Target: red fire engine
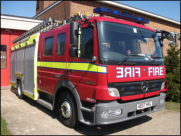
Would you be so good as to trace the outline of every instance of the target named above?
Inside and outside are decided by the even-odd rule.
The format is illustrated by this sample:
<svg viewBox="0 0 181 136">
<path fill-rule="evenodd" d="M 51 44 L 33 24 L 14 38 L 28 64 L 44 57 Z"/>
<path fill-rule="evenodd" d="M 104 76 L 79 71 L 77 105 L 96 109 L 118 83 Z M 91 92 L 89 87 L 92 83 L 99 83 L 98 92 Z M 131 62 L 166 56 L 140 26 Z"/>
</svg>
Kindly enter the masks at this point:
<svg viewBox="0 0 181 136">
<path fill-rule="evenodd" d="M 161 50 L 162 42 L 165 37 L 170 40 L 174 39 L 169 32 L 163 31 L 156 31 L 143 25 L 150 21 L 124 12 L 121 12 L 101 7 L 94 9 L 94 13 L 100 14 L 100 16 L 94 15 L 90 13 L 83 15 L 79 13 L 75 13 L 72 17 L 62 21 L 48 19 L 43 22 L 22 35 L 13 41 L 16 45 L 11 48 L 10 66 L 10 82 L 13 87 L 17 88 L 17 96 L 21 99 L 27 96 L 35 100 L 42 105 L 58 114 L 64 125 L 71 127 L 77 126 L 80 122 L 89 125 L 95 125 L 110 124 L 132 119 L 163 109 L 165 106 L 165 93 L 168 85 L 165 79 L 165 68 Z"/>
</svg>

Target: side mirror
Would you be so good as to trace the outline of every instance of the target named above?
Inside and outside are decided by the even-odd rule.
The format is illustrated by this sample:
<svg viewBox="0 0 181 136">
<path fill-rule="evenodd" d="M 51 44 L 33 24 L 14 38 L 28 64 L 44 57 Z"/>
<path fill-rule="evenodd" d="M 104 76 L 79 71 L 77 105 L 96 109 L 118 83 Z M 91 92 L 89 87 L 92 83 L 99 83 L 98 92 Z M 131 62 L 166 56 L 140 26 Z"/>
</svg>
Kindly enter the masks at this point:
<svg viewBox="0 0 181 136">
<path fill-rule="evenodd" d="M 69 50 L 69 56 L 72 58 L 76 58 L 78 56 L 78 52 L 77 47 L 70 47 Z"/>
<path fill-rule="evenodd" d="M 71 22 L 70 25 L 70 45 L 72 45 L 74 47 L 78 47 L 78 51 L 77 49 L 78 53 L 78 57 L 82 56 L 81 55 L 80 45 L 81 37 L 81 23 L 79 22 Z"/>
<path fill-rule="evenodd" d="M 174 40 L 173 36 L 170 32 L 164 31 L 162 31 L 162 39 L 166 38 L 167 39 L 173 41 Z"/>
<path fill-rule="evenodd" d="M 70 25 L 70 45 L 77 46 L 78 44 L 78 33 L 79 23 L 77 22 L 71 22 Z"/>
</svg>

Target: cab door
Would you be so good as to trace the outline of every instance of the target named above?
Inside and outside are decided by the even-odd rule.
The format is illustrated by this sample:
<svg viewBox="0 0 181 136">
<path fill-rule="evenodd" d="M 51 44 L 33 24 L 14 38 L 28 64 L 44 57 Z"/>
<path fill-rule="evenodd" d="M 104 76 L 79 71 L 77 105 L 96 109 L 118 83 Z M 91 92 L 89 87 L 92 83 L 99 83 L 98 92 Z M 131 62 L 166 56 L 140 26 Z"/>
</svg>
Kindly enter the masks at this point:
<svg viewBox="0 0 181 136">
<path fill-rule="evenodd" d="M 39 62 L 40 63 L 39 66 L 40 67 L 38 71 L 38 89 L 42 91 L 51 95 L 52 95 L 53 91 L 52 83 L 53 81 L 53 52 L 53 48 L 55 48 L 56 41 L 55 40 L 55 36 L 56 30 L 53 30 L 53 31 L 46 33 L 43 34 L 41 44 L 40 54 L 41 58 Z"/>
<path fill-rule="evenodd" d="M 68 53 L 67 58 L 67 74 L 66 79 L 72 82 L 76 88 L 79 94 L 81 100 L 92 102 L 95 100 L 95 94 L 96 88 L 98 81 L 98 72 L 96 71 L 94 71 L 97 67 L 98 66 L 85 59 L 90 59 L 93 57 L 91 56 L 96 56 L 95 52 L 96 48 L 95 45 L 96 41 L 95 34 L 96 33 L 95 28 L 91 27 L 88 27 L 88 26 L 87 22 L 86 24 L 82 24 L 81 41 L 81 58 L 70 58 Z M 70 49 L 70 44 L 69 47 Z"/>
<path fill-rule="evenodd" d="M 57 84 L 60 80 L 65 80 L 66 70 L 67 69 L 66 66 L 67 59 L 66 57 L 67 53 L 67 49 L 65 48 L 67 48 L 68 40 L 69 40 L 67 36 L 68 34 L 69 29 L 60 27 L 61 28 L 57 28 L 56 35 L 56 44 L 54 50 L 53 49 L 54 55 L 54 59 L 53 57 L 54 65 L 54 70 L 53 77 L 54 77 L 53 82 L 53 86 L 54 90 Z"/>
</svg>

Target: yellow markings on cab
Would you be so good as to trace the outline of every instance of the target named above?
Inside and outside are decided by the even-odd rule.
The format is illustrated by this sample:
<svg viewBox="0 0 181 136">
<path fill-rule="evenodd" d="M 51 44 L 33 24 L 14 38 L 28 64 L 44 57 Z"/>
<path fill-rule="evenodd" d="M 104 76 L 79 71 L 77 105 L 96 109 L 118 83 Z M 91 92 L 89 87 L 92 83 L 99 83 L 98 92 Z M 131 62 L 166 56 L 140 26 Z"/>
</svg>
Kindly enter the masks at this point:
<svg viewBox="0 0 181 136">
<path fill-rule="evenodd" d="M 57 69 L 66 69 L 66 65 L 67 65 L 67 69 L 82 71 L 95 72 L 102 73 L 106 74 L 107 72 L 106 66 L 102 66 L 94 64 L 88 63 L 82 63 L 66 62 L 68 63 L 64 62 L 50 62 L 38 61 L 37 64 L 38 67 L 54 68 Z"/>
</svg>

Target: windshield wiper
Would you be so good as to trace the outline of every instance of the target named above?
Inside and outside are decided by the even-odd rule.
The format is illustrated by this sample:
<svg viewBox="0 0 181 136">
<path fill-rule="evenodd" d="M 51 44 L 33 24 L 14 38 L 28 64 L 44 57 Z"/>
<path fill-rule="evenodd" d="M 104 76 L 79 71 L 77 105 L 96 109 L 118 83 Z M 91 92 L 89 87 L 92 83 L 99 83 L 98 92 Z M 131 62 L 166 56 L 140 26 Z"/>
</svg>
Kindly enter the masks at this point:
<svg viewBox="0 0 181 136">
<path fill-rule="evenodd" d="M 147 43 L 147 42 L 144 37 L 140 29 L 139 30 L 140 32 L 143 39 L 144 39 L 145 43 Z"/>
<path fill-rule="evenodd" d="M 125 56 L 128 56 L 122 61 L 118 63 L 118 65 L 122 65 L 130 56 L 139 56 L 141 55 L 130 54 Z"/>
<path fill-rule="evenodd" d="M 155 57 L 153 58 L 154 60 L 149 64 L 153 65 L 155 60 L 163 57 Z M 159 63 L 155 63 L 157 65 L 161 65 Z"/>
<path fill-rule="evenodd" d="M 118 63 L 118 65 L 122 65 L 129 57 L 128 55 L 124 60 Z"/>
</svg>

